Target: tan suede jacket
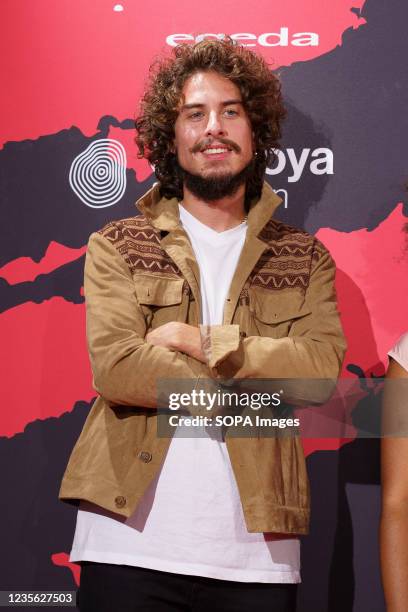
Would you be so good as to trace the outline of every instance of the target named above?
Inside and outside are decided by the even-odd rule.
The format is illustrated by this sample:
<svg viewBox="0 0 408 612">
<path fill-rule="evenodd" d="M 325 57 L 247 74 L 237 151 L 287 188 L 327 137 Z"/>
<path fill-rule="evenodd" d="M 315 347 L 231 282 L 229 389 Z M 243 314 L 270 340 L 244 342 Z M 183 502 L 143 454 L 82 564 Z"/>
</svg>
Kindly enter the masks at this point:
<svg viewBox="0 0 408 612">
<path fill-rule="evenodd" d="M 84 285 L 87 321 L 87 337 L 95 390 L 99 393 L 69 460 L 59 494 L 62 500 L 75 503 L 79 500 L 88 500 L 106 509 L 127 517 L 132 514 L 165 458 L 170 439 L 157 436 L 157 378 L 196 379 L 214 377 L 247 379 L 318 378 L 337 379 L 346 347 L 337 309 L 334 286 L 335 266 L 325 247 L 313 236 L 274 220 L 272 214 L 281 201 L 266 182 L 260 200 L 249 207 L 247 236 L 225 305 L 223 325 L 209 327 L 205 341 L 209 364 L 204 364 L 184 354 L 147 343 L 144 337 L 148 331 L 172 320 L 199 326 L 201 299 L 199 269 L 187 235 L 180 225 L 177 200 L 160 198 L 157 184 L 136 203 L 142 214 L 110 223 L 90 236 L 86 258 Z M 226 442 L 249 532 L 307 533 L 310 509 L 309 486 L 300 437 L 237 438 L 226 435 Z M 330 391 L 313 400 L 323 402 Z"/>
</svg>

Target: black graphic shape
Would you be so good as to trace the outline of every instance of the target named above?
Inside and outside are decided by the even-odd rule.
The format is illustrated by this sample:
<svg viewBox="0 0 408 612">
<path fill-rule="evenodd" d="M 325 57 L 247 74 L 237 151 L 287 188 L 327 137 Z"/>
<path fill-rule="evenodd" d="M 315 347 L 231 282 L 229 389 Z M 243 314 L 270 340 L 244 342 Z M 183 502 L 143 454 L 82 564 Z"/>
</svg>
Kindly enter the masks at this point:
<svg viewBox="0 0 408 612">
<path fill-rule="evenodd" d="M 341 45 L 330 52 L 308 62 L 299 62 L 281 70 L 284 95 L 317 129 L 329 135 L 334 156 L 334 175 L 329 175 L 324 193 L 317 204 L 306 190 L 301 196 L 290 188 L 289 206 L 286 212 L 281 207 L 278 214 L 288 223 L 298 220 L 298 209 L 305 210 L 305 228 L 313 233 L 323 226 L 342 231 L 351 231 L 363 228 L 373 230 L 385 219 L 400 201 L 405 203 L 404 215 L 408 215 L 407 193 L 403 186 L 408 177 L 408 166 L 405 153 L 408 128 L 408 72 L 406 66 L 408 51 L 408 38 L 406 34 L 406 25 L 408 18 L 408 2 L 399 0 L 391 4 L 385 0 L 367 0 L 361 12 L 367 23 L 354 30 L 350 28 L 344 32 Z M 297 133 L 298 149 L 308 147 L 310 126 L 306 123 Z M 276 176 L 274 188 L 284 187 Z"/>
</svg>

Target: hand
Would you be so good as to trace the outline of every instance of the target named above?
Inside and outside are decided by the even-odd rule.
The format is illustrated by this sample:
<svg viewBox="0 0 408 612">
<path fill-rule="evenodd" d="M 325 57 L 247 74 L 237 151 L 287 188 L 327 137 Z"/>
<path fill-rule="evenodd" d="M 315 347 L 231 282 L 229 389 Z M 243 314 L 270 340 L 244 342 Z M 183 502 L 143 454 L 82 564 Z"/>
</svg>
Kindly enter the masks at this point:
<svg viewBox="0 0 408 612">
<path fill-rule="evenodd" d="M 174 321 L 164 324 L 149 332 L 145 338 L 147 342 L 157 346 L 161 346 L 175 351 L 179 351 L 189 355 L 194 358 L 204 363 L 208 363 L 202 350 L 201 341 L 201 337 L 199 328 L 191 325 Z"/>
</svg>

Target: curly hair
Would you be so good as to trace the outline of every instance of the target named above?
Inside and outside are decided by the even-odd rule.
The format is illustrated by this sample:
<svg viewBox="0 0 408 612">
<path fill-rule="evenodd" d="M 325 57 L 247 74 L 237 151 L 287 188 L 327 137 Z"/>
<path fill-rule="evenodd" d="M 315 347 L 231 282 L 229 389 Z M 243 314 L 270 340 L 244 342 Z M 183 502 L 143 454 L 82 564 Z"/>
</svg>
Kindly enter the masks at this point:
<svg viewBox="0 0 408 612">
<path fill-rule="evenodd" d="M 281 136 L 281 122 L 286 114 L 282 100 L 280 80 L 270 69 L 262 57 L 226 37 L 220 40 L 204 40 L 195 44 L 181 44 L 174 47 L 172 56 L 159 60 L 152 64 L 147 88 L 142 98 L 140 115 L 135 120 L 137 134 L 135 140 L 139 150 L 138 157 L 147 159 L 154 168 L 156 176 L 159 182 L 161 195 L 167 198 L 177 197 L 180 201 L 183 196 L 183 179 L 173 147 L 175 135 L 174 127 L 178 114 L 178 107 L 183 87 L 188 78 L 198 71 L 214 71 L 227 78 L 237 86 L 241 93 L 244 108 L 249 118 L 254 135 L 255 153 L 252 176 L 247 180 L 245 201 L 247 205 L 253 198 L 260 198 L 266 166 L 272 164 Z"/>
</svg>

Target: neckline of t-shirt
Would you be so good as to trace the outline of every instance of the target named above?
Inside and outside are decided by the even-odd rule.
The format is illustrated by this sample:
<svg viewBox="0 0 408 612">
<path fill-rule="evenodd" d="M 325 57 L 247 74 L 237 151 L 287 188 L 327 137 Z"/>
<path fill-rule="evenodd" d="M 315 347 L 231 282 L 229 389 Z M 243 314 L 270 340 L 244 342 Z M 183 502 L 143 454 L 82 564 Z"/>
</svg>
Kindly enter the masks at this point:
<svg viewBox="0 0 408 612">
<path fill-rule="evenodd" d="M 236 234 L 238 235 L 244 232 L 247 227 L 247 221 L 246 219 L 238 225 L 232 228 L 219 232 L 203 223 L 193 215 L 180 203 L 179 204 L 180 219 L 183 225 L 193 225 L 202 233 L 208 234 L 209 238 L 222 240 L 224 238 L 228 238 Z"/>
</svg>

